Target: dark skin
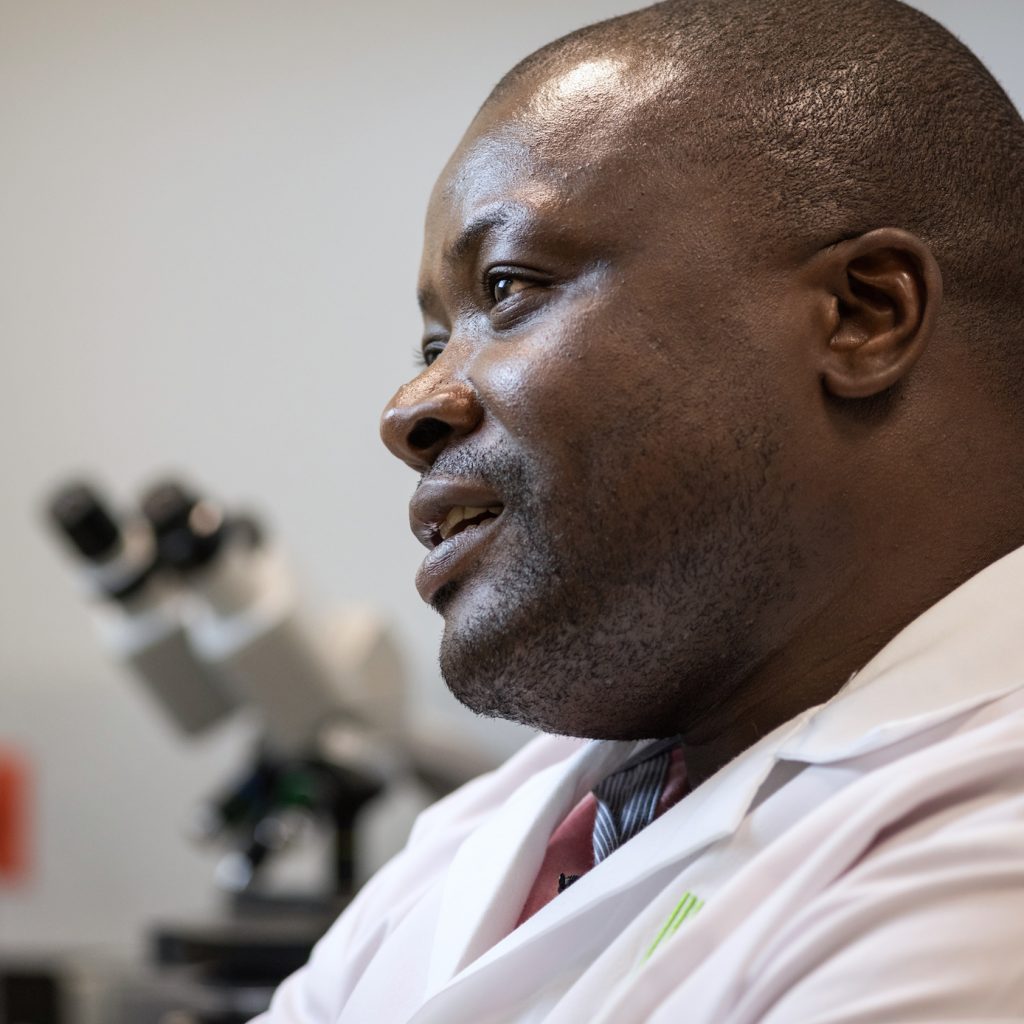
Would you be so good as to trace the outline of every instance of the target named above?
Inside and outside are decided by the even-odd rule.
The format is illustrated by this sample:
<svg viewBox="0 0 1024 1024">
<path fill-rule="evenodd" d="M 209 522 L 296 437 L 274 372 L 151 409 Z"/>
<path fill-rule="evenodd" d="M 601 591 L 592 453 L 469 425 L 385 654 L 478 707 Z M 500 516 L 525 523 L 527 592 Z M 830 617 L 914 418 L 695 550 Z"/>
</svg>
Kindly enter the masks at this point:
<svg viewBox="0 0 1024 1024">
<path fill-rule="evenodd" d="M 396 393 L 382 419 L 387 447 L 423 476 L 412 505 L 413 527 L 431 551 L 417 581 L 422 595 L 445 616 L 441 666 L 450 689 L 468 706 L 561 734 L 621 739 L 681 734 L 691 783 L 698 784 L 772 729 L 801 711 L 828 699 L 899 630 L 969 576 L 1019 544 L 1024 512 L 1005 487 L 1015 455 L 989 441 L 1007 429 L 972 370 L 969 353 L 942 316 L 941 270 L 925 242 L 893 225 L 809 252 L 760 237 L 756 212 L 743 207 L 743 168 L 733 181 L 649 159 L 658 75 L 617 54 L 563 65 L 484 107 L 441 176 L 429 206 L 420 284 L 427 368 Z M 437 528 L 452 506 L 492 509 L 446 542 Z"/>
</svg>

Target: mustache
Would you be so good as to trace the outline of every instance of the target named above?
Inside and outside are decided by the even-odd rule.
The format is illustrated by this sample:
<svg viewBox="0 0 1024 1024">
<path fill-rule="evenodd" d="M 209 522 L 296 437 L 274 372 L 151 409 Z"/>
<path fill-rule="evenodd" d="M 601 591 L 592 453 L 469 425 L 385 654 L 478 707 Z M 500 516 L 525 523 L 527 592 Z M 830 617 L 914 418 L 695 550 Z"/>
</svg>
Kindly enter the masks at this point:
<svg viewBox="0 0 1024 1024">
<path fill-rule="evenodd" d="M 443 450 L 428 471 L 422 474 L 419 481 L 420 485 L 434 478 L 454 478 L 471 480 L 482 483 L 502 496 L 507 502 L 509 498 L 521 499 L 530 492 L 531 477 L 526 460 L 506 443 L 498 443 L 483 450 L 476 448 L 453 448 Z"/>
</svg>

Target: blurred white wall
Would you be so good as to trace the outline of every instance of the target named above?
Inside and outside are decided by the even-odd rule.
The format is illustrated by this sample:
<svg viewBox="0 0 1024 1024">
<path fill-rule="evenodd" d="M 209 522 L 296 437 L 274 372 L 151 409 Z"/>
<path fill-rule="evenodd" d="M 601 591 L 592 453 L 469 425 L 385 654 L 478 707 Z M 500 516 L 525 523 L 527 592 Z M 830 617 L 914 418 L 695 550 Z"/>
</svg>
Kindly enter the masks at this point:
<svg viewBox="0 0 1024 1024">
<path fill-rule="evenodd" d="M 39 502 L 68 471 L 90 470 L 125 499 L 166 468 L 180 469 L 231 503 L 250 503 L 264 511 L 323 601 L 366 600 L 389 612 L 404 642 L 419 706 L 452 715 L 471 734 L 507 752 L 525 735 L 514 727 L 474 721 L 448 698 L 435 669 L 439 623 L 412 590 L 420 549 L 407 530 L 405 505 L 415 479 L 378 444 L 376 417 L 396 385 L 410 376 L 420 329 L 413 294 L 423 210 L 432 181 L 473 113 L 501 72 L 536 46 L 580 24 L 637 6 L 625 0 L 521 0 L 512 6 L 468 0 L 286 3 L 282 0 L 0 0 L 0 552 L 0 742 L 17 745 L 35 760 L 39 802 L 34 875 L 19 891 L 0 890 L 0 946 L 128 940 L 152 915 L 198 911 L 210 904 L 210 860 L 181 841 L 179 828 L 193 800 L 221 780 L 241 755 L 249 733 L 240 722 L 194 745 L 182 742 L 99 650 L 55 544 L 40 525 Z M 918 4 L 957 31 L 986 61 L 1020 104 L 1024 98 L 1018 43 L 1024 36 L 1024 5 L 1017 0 L 932 0 Z"/>
</svg>

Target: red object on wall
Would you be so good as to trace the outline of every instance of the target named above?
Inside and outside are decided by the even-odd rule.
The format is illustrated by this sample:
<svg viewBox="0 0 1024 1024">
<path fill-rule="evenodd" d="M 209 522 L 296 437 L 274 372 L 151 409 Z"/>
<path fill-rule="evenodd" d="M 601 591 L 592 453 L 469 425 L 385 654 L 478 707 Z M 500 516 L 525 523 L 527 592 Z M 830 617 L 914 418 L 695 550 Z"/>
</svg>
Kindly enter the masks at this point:
<svg viewBox="0 0 1024 1024">
<path fill-rule="evenodd" d="M 12 750 L 0 748 L 0 885 L 18 882 L 27 875 L 29 863 L 29 773 L 26 761 Z"/>
</svg>

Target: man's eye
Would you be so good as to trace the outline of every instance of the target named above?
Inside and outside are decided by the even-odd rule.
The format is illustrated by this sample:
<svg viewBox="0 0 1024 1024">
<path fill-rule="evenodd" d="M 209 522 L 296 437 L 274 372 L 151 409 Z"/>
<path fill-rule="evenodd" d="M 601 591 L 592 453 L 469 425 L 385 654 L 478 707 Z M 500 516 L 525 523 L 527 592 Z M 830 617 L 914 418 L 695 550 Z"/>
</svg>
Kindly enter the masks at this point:
<svg viewBox="0 0 1024 1024">
<path fill-rule="evenodd" d="M 443 352 L 445 347 L 445 341 L 438 339 L 425 342 L 417 354 L 418 362 L 425 367 L 429 367 Z"/>
<path fill-rule="evenodd" d="M 529 282 L 510 276 L 495 276 L 492 280 L 490 285 L 492 298 L 495 304 L 499 303 L 524 290 L 529 286 Z"/>
</svg>

